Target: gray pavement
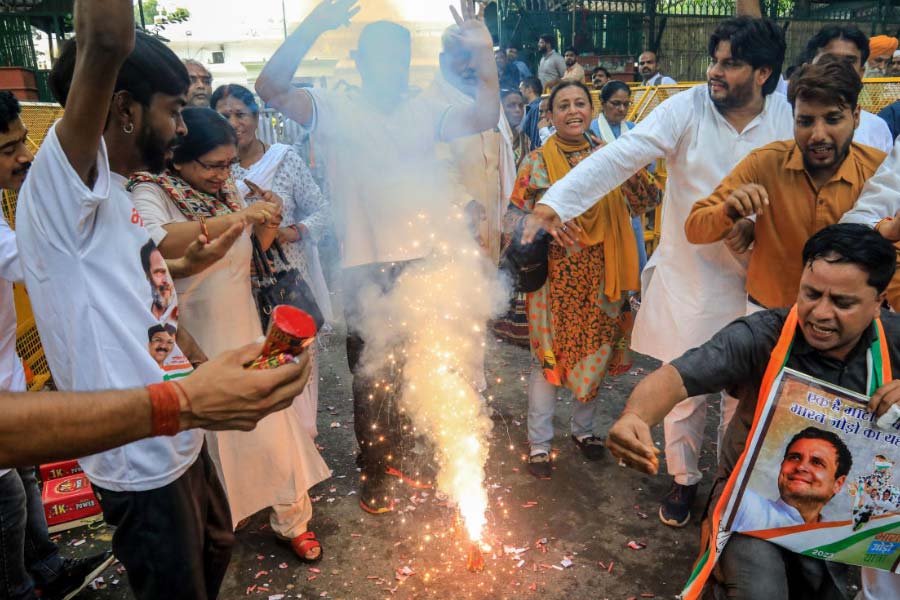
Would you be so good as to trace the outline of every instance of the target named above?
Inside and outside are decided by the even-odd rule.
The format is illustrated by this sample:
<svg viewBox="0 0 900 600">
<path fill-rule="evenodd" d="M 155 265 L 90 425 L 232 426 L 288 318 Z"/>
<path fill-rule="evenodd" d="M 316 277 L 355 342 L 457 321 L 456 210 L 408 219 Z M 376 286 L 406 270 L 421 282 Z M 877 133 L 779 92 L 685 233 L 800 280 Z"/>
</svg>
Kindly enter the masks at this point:
<svg viewBox="0 0 900 600">
<path fill-rule="evenodd" d="M 454 512 L 439 499 L 401 485 L 394 490 L 398 511 L 377 517 L 363 513 L 358 506 L 351 396 L 342 332 L 338 331 L 324 340 L 320 375 L 319 424 L 321 452 L 335 475 L 313 489 L 314 515 L 311 525 L 324 546 L 324 560 L 313 566 L 302 564 L 272 535 L 265 512 L 255 515 L 237 536 L 238 541 L 220 598 L 332 598 L 339 599 L 424 598 L 476 599 L 526 597 L 558 599 L 579 597 L 601 599 L 673 598 L 686 580 L 697 553 L 699 534 L 698 520 L 710 481 L 704 479 L 692 522 L 680 530 L 662 525 L 657 517 L 658 502 L 669 487 L 667 476 L 650 477 L 619 467 L 609 455 L 594 463 L 585 460 L 569 439 L 566 426 L 573 399 L 566 393 L 560 396 L 556 418 L 555 469 L 551 480 L 536 480 L 526 472 L 526 380 L 529 358 L 526 350 L 489 339 L 487 367 L 492 404 L 503 418 L 495 421 L 487 470 L 490 502 L 486 541 L 491 544 L 482 573 L 469 573 L 465 567 L 466 544 L 455 530 Z M 639 355 L 631 373 L 607 380 L 603 390 L 602 436 L 620 411 L 630 390 L 657 363 Z M 108 546 L 112 533 L 103 526 L 92 530 L 84 528 L 61 534 L 59 541 L 67 554 L 79 556 Z M 80 599 L 131 598 L 123 568 L 116 564 L 105 573 L 101 589 L 84 591 Z M 715 448 L 711 442 L 704 450 L 701 466 L 706 472 L 713 468 Z M 718 410 L 709 410 L 708 432 L 713 432 Z M 627 546 L 631 540 L 647 546 L 636 551 Z M 662 445 L 662 430 L 657 427 L 653 437 Z"/>
</svg>

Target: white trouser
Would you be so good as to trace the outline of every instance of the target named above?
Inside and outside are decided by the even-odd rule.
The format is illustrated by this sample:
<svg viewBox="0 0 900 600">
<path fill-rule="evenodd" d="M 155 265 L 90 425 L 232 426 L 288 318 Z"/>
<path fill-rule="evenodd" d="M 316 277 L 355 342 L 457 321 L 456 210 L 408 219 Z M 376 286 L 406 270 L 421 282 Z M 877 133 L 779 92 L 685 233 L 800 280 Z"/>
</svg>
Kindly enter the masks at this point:
<svg viewBox="0 0 900 600">
<path fill-rule="evenodd" d="M 700 451 L 704 438 L 706 423 L 707 403 L 719 401 L 721 408 L 719 425 L 717 430 L 718 458 L 721 459 L 721 450 L 725 432 L 737 408 L 738 400 L 723 392 L 711 394 L 691 397 L 679 403 L 664 419 L 665 450 L 668 473 L 674 477 L 676 483 L 683 485 L 693 485 L 699 482 L 702 477 L 698 464 Z"/>
<path fill-rule="evenodd" d="M 308 494 L 305 494 L 293 504 L 279 504 L 272 506 L 273 510 L 270 516 L 270 525 L 276 534 L 289 539 L 299 536 L 307 531 L 307 525 L 312 516 L 312 511 L 311 500 Z"/>
</svg>

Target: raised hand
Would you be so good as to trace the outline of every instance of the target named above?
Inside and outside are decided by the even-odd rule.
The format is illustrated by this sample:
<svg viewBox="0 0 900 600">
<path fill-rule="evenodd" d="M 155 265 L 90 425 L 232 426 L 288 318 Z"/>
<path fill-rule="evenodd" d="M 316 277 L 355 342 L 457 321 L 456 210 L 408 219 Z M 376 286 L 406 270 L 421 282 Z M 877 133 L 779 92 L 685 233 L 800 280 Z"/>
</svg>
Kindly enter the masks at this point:
<svg viewBox="0 0 900 600">
<path fill-rule="evenodd" d="M 477 10 L 475 0 L 460 0 L 460 12 L 450 5 L 450 11 L 460 31 L 453 36 L 461 47 L 475 54 L 482 52 L 493 54 L 493 40 L 490 33 L 484 23 L 483 17 L 484 5 L 479 2 Z M 482 61 L 477 61 L 477 68 L 486 72 L 496 72 L 496 65 L 492 59 L 486 64 Z"/>
<path fill-rule="evenodd" d="M 362 8 L 356 6 L 359 0 L 323 0 L 310 14 L 305 21 L 315 24 L 318 29 L 323 32 L 349 25 L 351 20 Z"/>
</svg>

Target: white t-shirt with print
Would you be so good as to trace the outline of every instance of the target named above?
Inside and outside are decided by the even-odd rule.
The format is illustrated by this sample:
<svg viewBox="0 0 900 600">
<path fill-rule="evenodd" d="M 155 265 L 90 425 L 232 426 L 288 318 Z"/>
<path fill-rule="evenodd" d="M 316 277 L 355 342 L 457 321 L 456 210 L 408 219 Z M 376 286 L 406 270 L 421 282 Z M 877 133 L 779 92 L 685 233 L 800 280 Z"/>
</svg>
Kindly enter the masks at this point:
<svg viewBox="0 0 900 600">
<path fill-rule="evenodd" d="M 149 352 L 149 332 L 161 324 L 151 309 L 154 299 L 149 278 L 142 265 L 141 249 L 151 241 L 125 187 L 126 179 L 110 171 L 105 143 L 101 143 L 96 163 L 97 177 L 92 190 L 84 184 L 70 164 L 59 143 L 54 124 L 40 148 L 19 197 L 16 222 L 19 252 L 39 333 L 57 388 L 66 391 L 124 389 L 144 386 L 164 380 L 164 371 Z M 150 438 L 80 459 L 81 466 L 93 483 L 112 491 L 144 491 L 165 486 L 181 476 L 195 461 L 202 446 L 203 432 L 195 430 L 168 437 Z M 187 362 L 176 343 L 166 358 L 166 379 L 189 373 L 189 368 L 171 369 L 173 358 L 183 364 Z M 166 309 L 155 312 L 173 316 L 177 299 L 173 288 Z"/>
</svg>

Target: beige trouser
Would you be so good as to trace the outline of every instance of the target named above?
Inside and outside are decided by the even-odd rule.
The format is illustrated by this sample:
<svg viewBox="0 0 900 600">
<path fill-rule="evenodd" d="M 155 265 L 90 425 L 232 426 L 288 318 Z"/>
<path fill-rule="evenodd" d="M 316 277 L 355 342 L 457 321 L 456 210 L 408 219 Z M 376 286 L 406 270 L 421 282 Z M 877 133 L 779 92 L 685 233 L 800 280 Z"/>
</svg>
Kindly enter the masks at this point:
<svg viewBox="0 0 900 600">
<path fill-rule="evenodd" d="M 307 492 L 293 504 L 281 504 L 272 506 L 273 510 L 270 516 L 270 525 L 275 533 L 280 536 L 291 539 L 300 535 L 307 531 L 307 525 L 312 516 L 312 507 L 310 498 Z"/>
</svg>

